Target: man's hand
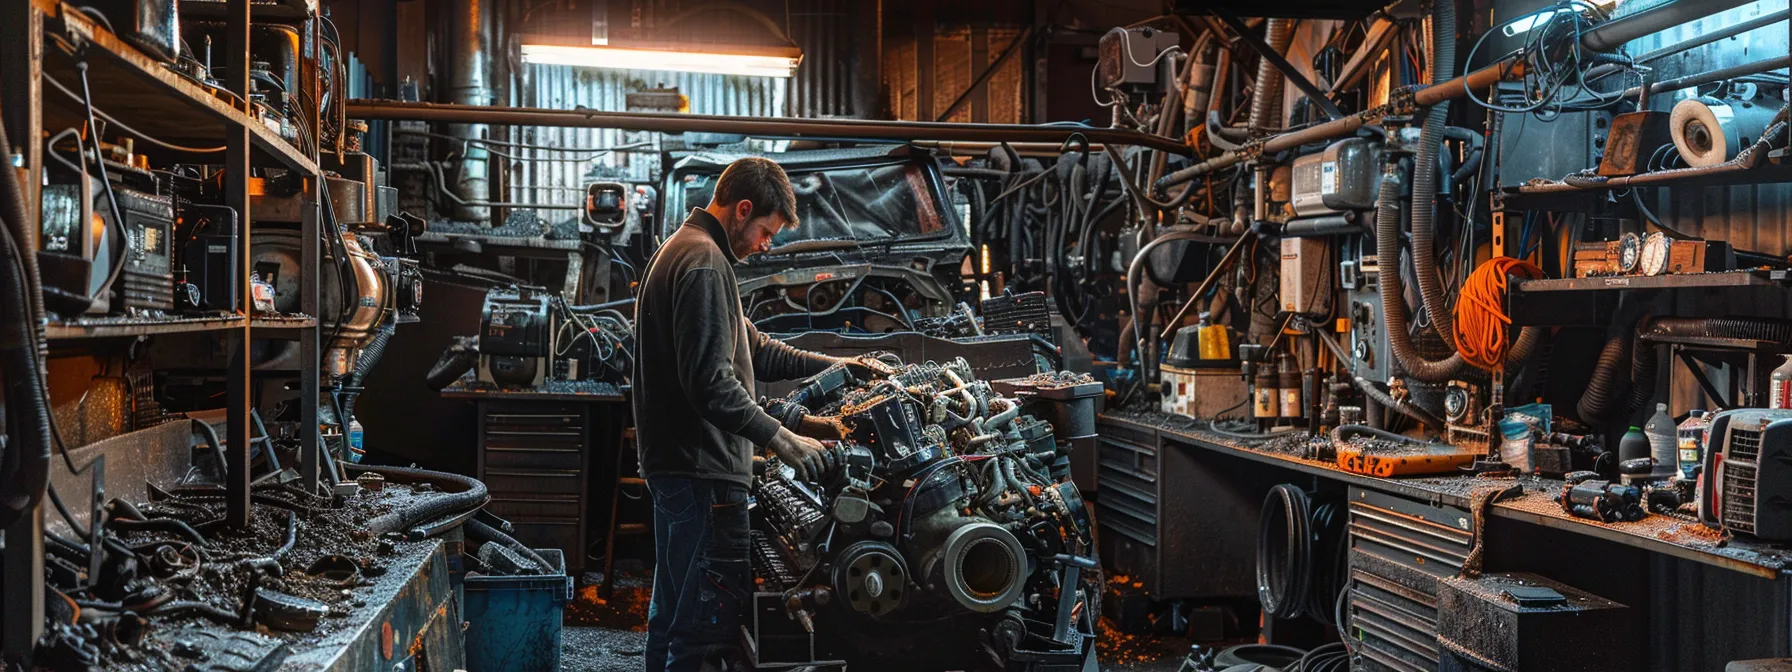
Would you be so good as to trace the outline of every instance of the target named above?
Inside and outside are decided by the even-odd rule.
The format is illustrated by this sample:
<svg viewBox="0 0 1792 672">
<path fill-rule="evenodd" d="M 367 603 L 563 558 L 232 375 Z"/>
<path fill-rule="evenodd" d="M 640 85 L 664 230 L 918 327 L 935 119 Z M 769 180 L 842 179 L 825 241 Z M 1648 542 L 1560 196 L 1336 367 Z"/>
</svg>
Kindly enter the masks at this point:
<svg viewBox="0 0 1792 672">
<path fill-rule="evenodd" d="M 841 440 L 847 438 L 849 431 L 837 416 L 818 416 L 805 414 L 800 420 L 796 433 L 806 437 L 825 440 Z"/>
<path fill-rule="evenodd" d="M 786 428 L 781 427 L 768 445 L 781 461 L 795 469 L 802 480 L 809 482 L 817 482 L 831 469 L 832 453 L 818 440 L 799 435 Z"/>
</svg>

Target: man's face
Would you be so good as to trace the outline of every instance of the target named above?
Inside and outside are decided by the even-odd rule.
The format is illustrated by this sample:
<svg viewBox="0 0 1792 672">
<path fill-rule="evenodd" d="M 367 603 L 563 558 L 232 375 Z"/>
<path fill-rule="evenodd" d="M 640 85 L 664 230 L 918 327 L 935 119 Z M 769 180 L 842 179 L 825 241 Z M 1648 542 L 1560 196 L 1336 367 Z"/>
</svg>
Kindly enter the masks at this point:
<svg viewBox="0 0 1792 672">
<path fill-rule="evenodd" d="M 757 217 L 752 217 L 752 204 L 745 199 L 736 203 L 733 209 L 734 223 L 729 232 L 730 243 L 735 257 L 744 260 L 750 256 L 764 252 L 769 249 L 774 236 L 786 227 L 786 222 L 782 214 L 772 213 Z"/>
</svg>

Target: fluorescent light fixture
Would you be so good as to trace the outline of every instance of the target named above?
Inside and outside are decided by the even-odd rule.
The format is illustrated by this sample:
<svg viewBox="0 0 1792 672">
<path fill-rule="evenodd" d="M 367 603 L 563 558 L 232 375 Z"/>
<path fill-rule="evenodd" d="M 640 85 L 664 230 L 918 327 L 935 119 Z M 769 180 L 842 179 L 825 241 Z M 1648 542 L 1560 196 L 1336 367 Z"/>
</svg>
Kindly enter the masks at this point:
<svg viewBox="0 0 1792 672">
<path fill-rule="evenodd" d="M 606 46 L 574 46 L 524 43 L 520 49 L 524 63 L 531 63 L 631 70 L 653 70 L 786 78 L 790 78 L 802 60 L 801 50 L 794 48 L 745 47 L 734 52 Z M 714 49 L 714 45 L 700 45 L 705 49 Z"/>
<path fill-rule="evenodd" d="M 1518 20 L 1508 25 L 1502 30 L 1507 37 L 1514 37 L 1520 34 L 1525 33 L 1541 25 L 1548 23 L 1560 10 L 1549 10 L 1536 13 Z"/>
</svg>

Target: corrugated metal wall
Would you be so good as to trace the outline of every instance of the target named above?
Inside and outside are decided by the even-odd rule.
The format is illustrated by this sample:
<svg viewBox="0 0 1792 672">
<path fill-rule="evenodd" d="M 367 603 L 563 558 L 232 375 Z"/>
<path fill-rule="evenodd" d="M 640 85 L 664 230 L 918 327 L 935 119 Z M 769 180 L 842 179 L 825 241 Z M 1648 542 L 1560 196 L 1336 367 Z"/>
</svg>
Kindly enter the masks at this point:
<svg viewBox="0 0 1792 672">
<path fill-rule="evenodd" d="M 789 116 L 809 118 L 828 117 L 867 116 L 867 112 L 854 110 L 853 101 L 856 90 L 855 65 L 857 46 L 855 42 L 855 11 L 863 11 L 847 0 L 792 0 L 789 4 L 790 36 L 804 53 L 804 59 L 791 81 L 787 109 Z"/>
<path fill-rule="evenodd" d="M 677 87 L 690 101 L 689 113 L 736 116 L 783 117 L 788 90 L 787 79 L 657 71 L 619 70 L 533 64 L 527 65 L 515 106 L 560 109 L 586 108 L 604 111 L 626 111 L 626 94 L 646 88 Z M 525 203 L 580 204 L 585 184 L 598 178 L 642 183 L 658 179 L 660 140 L 657 134 L 605 129 L 524 127 L 517 129 L 519 143 L 561 150 L 518 149 L 509 165 L 510 201 Z M 564 151 L 574 149 L 609 149 L 638 144 L 637 149 L 603 154 Z M 538 214 L 551 221 L 574 216 L 572 211 L 543 210 Z"/>
</svg>

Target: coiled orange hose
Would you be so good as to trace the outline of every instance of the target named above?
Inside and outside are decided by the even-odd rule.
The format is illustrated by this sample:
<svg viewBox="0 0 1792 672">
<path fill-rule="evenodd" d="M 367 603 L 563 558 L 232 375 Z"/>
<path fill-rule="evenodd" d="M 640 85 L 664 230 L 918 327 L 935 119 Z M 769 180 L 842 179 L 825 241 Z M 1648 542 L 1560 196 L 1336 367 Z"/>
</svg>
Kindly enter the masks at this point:
<svg viewBox="0 0 1792 672">
<path fill-rule="evenodd" d="M 1502 367 L 1509 346 L 1508 331 L 1511 321 L 1504 311 L 1504 302 L 1511 275 L 1526 279 L 1542 278 L 1544 274 L 1541 268 L 1526 260 L 1508 257 L 1496 257 L 1482 264 L 1468 277 L 1456 302 L 1453 329 L 1458 350 L 1467 363 L 1487 371 L 1495 371 Z"/>
</svg>

